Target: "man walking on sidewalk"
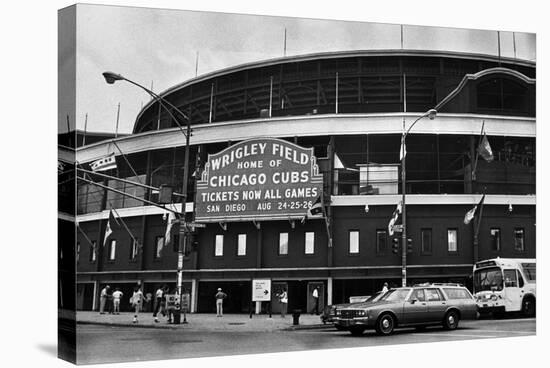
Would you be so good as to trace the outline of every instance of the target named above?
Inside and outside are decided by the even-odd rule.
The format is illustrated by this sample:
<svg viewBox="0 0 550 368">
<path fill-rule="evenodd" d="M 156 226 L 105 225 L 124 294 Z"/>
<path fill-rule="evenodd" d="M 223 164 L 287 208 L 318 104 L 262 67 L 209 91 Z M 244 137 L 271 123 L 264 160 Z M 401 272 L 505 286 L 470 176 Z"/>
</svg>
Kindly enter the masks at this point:
<svg viewBox="0 0 550 368">
<path fill-rule="evenodd" d="M 223 317 L 223 301 L 227 296 L 227 294 L 223 292 L 221 288 L 218 288 L 215 296 L 216 302 L 217 317 Z"/>
<path fill-rule="evenodd" d="M 123 295 L 119 288 L 116 288 L 115 293 L 114 291 L 112 295 L 113 301 L 113 307 L 114 309 L 113 314 L 120 314 L 120 304 L 121 298 Z"/>
<path fill-rule="evenodd" d="M 318 292 L 319 287 L 315 287 L 312 293 L 312 295 L 314 302 L 314 307 L 311 314 L 314 314 L 319 315 L 319 290 Z"/>
<path fill-rule="evenodd" d="M 155 308 L 153 314 L 154 319 L 155 323 L 159 323 L 158 316 L 158 312 L 161 311 L 164 316 L 164 311 L 162 308 L 163 301 L 164 295 L 164 289 L 166 288 L 166 284 L 165 286 L 161 288 L 161 287 L 158 288 L 155 294 Z"/>
<path fill-rule="evenodd" d="M 108 293 L 110 289 L 110 287 L 111 286 L 107 285 L 101 290 L 100 297 L 100 314 L 105 314 L 105 308 L 108 297 Z"/>
</svg>

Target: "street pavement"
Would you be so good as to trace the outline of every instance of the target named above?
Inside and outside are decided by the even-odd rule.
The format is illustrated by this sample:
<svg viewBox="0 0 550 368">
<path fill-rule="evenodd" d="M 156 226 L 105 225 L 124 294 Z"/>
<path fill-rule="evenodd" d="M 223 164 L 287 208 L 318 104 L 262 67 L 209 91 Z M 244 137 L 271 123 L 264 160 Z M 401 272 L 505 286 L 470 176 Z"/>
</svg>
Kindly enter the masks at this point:
<svg viewBox="0 0 550 368">
<path fill-rule="evenodd" d="M 536 319 L 518 319 L 461 321 L 458 330 L 448 331 L 438 327 L 432 327 L 420 332 L 413 329 L 398 329 L 392 336 L 378 336 L 372 331 L 367 331 L 364 335 L 356 337 L 347 332 L 338 331 L 331 325 L 321 325 L 317 316 L 305 315 L 300 318 L 301 326 L 293 330 L 291 316 L 283 319 L 279 316 L 254 315 L 251 320 L 248 315 L 228 315 L 221 318 L 207 314 L 193 314 L 188 316 L 188 324 L 169 327 L 159 327 L 164 324 L 154 324 L 150 315 L 141 315 L 140 323 L 136 325 L 131 324 L 132 314 L 115 316 L 90 314 L 85 322 L 85 315 L 78 316 L 82 323 L 77 326 L 78 345 L 77 350 L 77 359 L 79 363 L 98 363 L 220 356 L 329 349 L 405 344 L 424 342 L 442 342 L 493 338 L 534 336 L 536 332 Z M 92 319 L 100 322 L 91 322 Z"/>
</svg>

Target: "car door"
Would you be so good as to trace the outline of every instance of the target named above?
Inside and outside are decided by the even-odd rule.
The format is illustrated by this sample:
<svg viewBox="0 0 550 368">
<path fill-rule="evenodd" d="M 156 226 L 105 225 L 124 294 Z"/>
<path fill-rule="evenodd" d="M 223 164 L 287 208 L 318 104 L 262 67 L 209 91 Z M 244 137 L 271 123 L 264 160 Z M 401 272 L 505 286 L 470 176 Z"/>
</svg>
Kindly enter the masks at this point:
<svg viewBox="0 0 550 368">
<path fill-rule="evenodd" d="M 448 303 L 443 296 L 442 292 L 437 288 L 426 288 L 426 301 L 428 309 L 428 316 L 427 320 L 430 322 L 438 322 L 443 320 L 445 312 L 448 306 Z"/>
<path fill-rule="evenodd" d="M 426 302 L 425 289 L 414 289 L 411 294 L 407 301 L 405 301 L 403 309 L 403 318 L 401 323 L 408 324 L 424 323 L 428 317 L 428 307 Z"/>
<path fill-rule="evenodd" d="M 503 271 L 504 279 L 504 297 L 506 305 L 506 311 L 518 311 L 521 309 L 522 291 L 519 287 L 518 282 L 517 273 L 515 269 L 506 269 Z"/>
</svg>

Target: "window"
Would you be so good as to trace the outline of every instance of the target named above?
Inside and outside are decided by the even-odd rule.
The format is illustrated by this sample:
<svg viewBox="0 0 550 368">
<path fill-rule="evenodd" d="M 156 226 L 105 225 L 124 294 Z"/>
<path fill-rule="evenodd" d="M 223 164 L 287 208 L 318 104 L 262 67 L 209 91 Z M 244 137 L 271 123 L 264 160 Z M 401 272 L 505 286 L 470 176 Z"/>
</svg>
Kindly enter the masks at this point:
<svg viewBox="0 0 550 368">
<path fill-rule="evenodd" d="M 224 235 L 218 234 L 215 238 L 215 256 L 223 256 L 223 249 Z"/>
<path fill-rule="evenodd" d="M 238 244 L 237 255 L 240 256 L 245 256 L 246 254 L 246 238 L 247 238 L 246 234 L 239 234 L 238 237 Z"/>
<path fill-rule="evenodd" d="M 97 250 L 97 243 L 96 241 L 92 241 L 92 244 L 90 245 L 89 260 L 91 262 L 95 262 L 96 258 Z"/>
<path fill-rule="evenodd" d="M 472 298 L 470 294 L 465 290 L 464 289 L 452 288 L 445 288 L 442 290 L 444 290 L 448 298 L 448 299 L 453 300 L 463 299 L 467 299 L 471 300 Z"/>
<path fill-rule="evenodd" d="M 76 262 L 79 263 L 80 253 L 80 242 L 77 242 L 76 253 Z"/>
<path fill-rule="evenodd" d="M 384 230 L 377 230 L 376 233 L 376 250 L 378 254 L 384 254 L 386 253 L 387 243 L 387 232 Z"/>
<path fill-rule="evenodd" d="M 438 290 L 436 289 L 426 289 L 427 302 L 428 301 L 438 301 L 442 300 L 441 296 Z"/>
<path fill-rule="evenodd" d="M 524 236 L 525 238 L 524 229 L 520 228 L 516 228 L 515 230 L 514 228 L 514 248 L 516 251 L 521 252 L 525 251 Z"/>
<path fill-rule="evenodd" d="M 135 260 L 137 256 L 138 252 L 138 239 L 134 238 L 131 238 L 130 241 L 131 247 L 130 245 L 129 259 L 131 260 Z"/>
<path fill-rule="evenodd" d="M 424 289 L 417 289 L 416 291 L 415 289 L 411 295 L 410 300 L 414 300 L 415 299 L 419 301 L 425 301 L 425 294 Z"/>
<path fill-rule="evenodd" d="M 536 263 L 522 263 L 521 266 L 523 267 L 523 271 L 527 279 L 532 281 L 536 281 Z"/>
<path fill-rule="evenodd" d="M 507 287 L 518 287 L 517 275 L 516 270 L 505 270 L 503 271 L 504 279 L 504 286 Z"/>
<path fill-rule="evenodd" d="M 491 243 L 491 250 L 494 251 L 500 251 L 501 249 L 500 229 L 496 228 L 492 228 L 490 229 Z"/>
<path fill-rule="evenodd" d="M 155 242 L 155 249 L 154 258 L 156 259 L 160 259 L 162 255 L 162 251 L 164 246 L 164 237 L 162 236 L 157 236 Z"/>
<path fill-rule="evenodd" d="M 305 254 L 314 254 L 314 232 L 306 232 L 305 235 Z"/>
<path fill-rule="evenodd" d="M 359 231 L 355 230 L 350 230 L 349 233 L 349 254 L 358 254 L 359 252 Z"/>
<path fill-rule="evenodd" d="M 458 251 L 457 244 L 457 230 L 455 229 L 448 229 L 447 231 L 448 251 L 449 252 L 455 253 Z"/>
<path fill-rule="evenodd" d="M 287 255 L 288 253 L 288 233 L 280 233 L 279 236 L 279 249 L 278 254 L 281 255 Z"/>
<path fill-rule="evenodd" d="M 524 280 L 521 274 L 522 273 L 518 273 L 520 272 L 516 270 L 517 275 L 518 279 L 519 287 L 522 288 L 524 287 Z"/>
<path fill-rule="evenodd" d="M 431 254 L 432 252 L 432 229 L 421 229 L 421 253 L 424 254 Z"/>
<path fill-rule="evenodd" d="M 116 240 L 114 239 L 110 241 L 109 252 L 109 261 L 114 261 L 116 257 Z"/>
</svg>

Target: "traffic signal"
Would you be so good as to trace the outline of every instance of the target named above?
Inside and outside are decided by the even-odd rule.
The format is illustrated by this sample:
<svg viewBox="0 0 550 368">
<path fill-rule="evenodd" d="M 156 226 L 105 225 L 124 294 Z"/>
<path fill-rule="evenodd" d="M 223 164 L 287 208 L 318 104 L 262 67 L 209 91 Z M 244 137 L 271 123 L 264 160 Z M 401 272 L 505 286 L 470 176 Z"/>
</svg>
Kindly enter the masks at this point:
<svg viewBox="0 0 550 368">
<path fill-rule="evenodd" d="M 174 253 L 179 251 L 179 247 L 180 237 L 179 233 L 171 235 L 173 236 L 172 245 Z"/>
<path fill-rule="evenodd" d="M 411 238 L 407 238 L 407 253 L 412 253 L 412 240 Z"/>
<path fill-rule="evenodd" d="M 392 239 L 392 252 L 395 254 L 399 254 L 399 248 L 400 239 L 396 237 Z"/>
</svg>

